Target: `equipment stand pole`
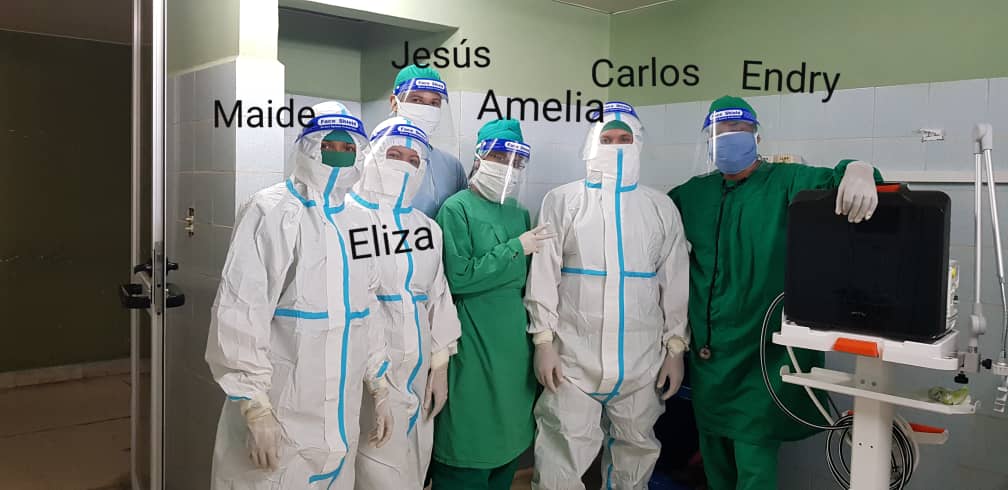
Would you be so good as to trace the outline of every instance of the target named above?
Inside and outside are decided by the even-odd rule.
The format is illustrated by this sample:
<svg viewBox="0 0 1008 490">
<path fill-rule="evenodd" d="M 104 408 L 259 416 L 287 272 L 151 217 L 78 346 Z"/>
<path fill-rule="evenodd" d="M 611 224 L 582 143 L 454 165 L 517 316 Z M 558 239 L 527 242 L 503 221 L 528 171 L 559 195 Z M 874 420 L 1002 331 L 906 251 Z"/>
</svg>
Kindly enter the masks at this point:
<svg viewBox="0 0 1008 490">
<path fill-rule="evenodd" d="M 891 451 L 894 408 L 891 404 L 865 398 L 856 397 L 854 401 L 854 410 L 851 475 L 851 488 L 859 490 L 886 490 L 890 487 L 891 473 Z M 883 391 L 889 378 L 885 364 L 878 358 L 858 356 L 854 380 L 860 388 Z"/>
</svg>

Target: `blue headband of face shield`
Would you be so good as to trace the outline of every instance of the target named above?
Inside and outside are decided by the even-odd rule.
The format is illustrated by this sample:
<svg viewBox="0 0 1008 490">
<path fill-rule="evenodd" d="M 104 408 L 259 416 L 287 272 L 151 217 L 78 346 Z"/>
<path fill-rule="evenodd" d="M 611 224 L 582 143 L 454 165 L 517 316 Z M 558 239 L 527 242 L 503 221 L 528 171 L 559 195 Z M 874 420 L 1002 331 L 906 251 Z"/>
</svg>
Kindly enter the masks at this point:
<svg viewBox="0 0 1008 490">
<path fill-rule="evenodd" d="M 621 113 L 628 114 L 639 120 L 639 118 L 633 107 L 629 104 L 617 101 L 612 101 L 604 103 L 602 116 L 599 120 L 604 120 L 607 114 L 614 114 L 616 120 L 621 120 Z"/>
<path fill-rule="evenodd" d="M 430 150 L 430 146 L 427 135 L 423 130 L 414 126 L 406 124 L 393 124 L 377 132 L 371 137 L 370 141 L 373 142 L 381 138 L 391 136 L 399 136 L 418 141 L 426 148 Z"/>
<path fill-rule="evenodd" d="M 415 78 L 404 81 L 395 87 L 393 92 L 397 97 L 400 93 L 414 91 L 429 91 L 438 93 L 447 99 L 447 86 L 443 81 L 426 78 Z"/>
<path fill-rule="evenodd" d="M 341 130 L 358 135 L 366 140 L 367 136 L 365 132 L 363 123 L 355 117 L 348 115 L 339 115 L 331 114 L 317 116 L 311 120 L 309 124 L 305 126 L 298 138 L 298 140 L 312 133 L 323 131 L 329 132 L 335 130 Z"/>
<path fill-rule="evenodd" d="M 481 142 L 477 148 L 477 155 L 485 155 L 492 151 L 496 151 L 515 154 L 525 158 L 526 160 L 530 158 L 531 150 L 531 146 L 526 144 L 511 140 L 501 139 L 489 139 Z"/>
<path fill-rule="evenodd" d="M 757 126 L 759 125 L 758 121 L 753 113 L 744 109 L 723 109 L 725 110 L 715 111 L 709 114 L 704 120 L 703 129 L 705 129 L 713 123 L 716 123 L 726 121 L 745 121 Z"/>
</svg>

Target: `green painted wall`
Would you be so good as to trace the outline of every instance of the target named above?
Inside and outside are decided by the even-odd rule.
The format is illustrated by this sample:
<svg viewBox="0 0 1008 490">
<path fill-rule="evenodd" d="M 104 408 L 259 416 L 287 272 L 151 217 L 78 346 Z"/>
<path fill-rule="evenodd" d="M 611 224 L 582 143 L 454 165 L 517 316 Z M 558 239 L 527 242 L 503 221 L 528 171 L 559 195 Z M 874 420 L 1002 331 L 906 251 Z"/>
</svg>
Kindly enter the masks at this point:
<svg viewBox="0 0 1008 490">
<path fill-rule="evenodd" d="M 497 95 L 563 99 L 566 89 L 581 90 L 583 99 L 605 97 L 607 90 L 591 85 L 590 72 L 591 62 L 609 53 L 609 16 L 584 9 L 545 0 L 516 0 L 505 2 L 486 0 L 429 0 L 422 2 L 339 2 L 344 5 L 381 14 L 399 16 L 426 22 L 459 27 L 438 32 L 425 32 L 398 28 L 376 29 L 371 32 L 362 58 L 362 100 L 369 101 L 388 97 L 397 69 L 391 65 L 393 60 L 399 65 L 404 56 L 404 41 L 409 40 L 410 48 L 423 47 L 432 50 L 441 46 L 473 50 L 481 46 L 489 47 L 491 63 L 487 68 L 439 69 L 452 90 L 484 92 L 492 87 Z M 460 60 L 464 61 L 464 51 L 460 51 Z"/>
<path fill-rule="evenodd" d="M 168 74 L 173 74 L 194 67 L 214 62 L 226 58 L 235 56 L 239 53 L 240 0 L 172 0 L 167 2 L 166 22 L 167 52 L 166 62 Z"/>
<path fill-rule="evenodd" d="M 129 46 L 21 33 L 0 31 L 0 181 L 4 183 L 0 219 L 7 231 L 0 240 L 0 335 L 0 371 L 122 358 L 129 355 L 129 315 L 118 303 L 117 285 L 128 278 L 130 227 L 130 151 L 131 55 Z M 86 124 L 54 124 L 54 119 L 86 119 Z"/>
<path fill-rule="evenodd" d="M 786 70 L 797 69 L 804 60 L 809 70 L 841 72 L 838 89 L 1004 76 L 1008 73 L 1008 29 L 1004 28 L 1008 13 L 1008 3 L 1001 0 L 967 0 L 952 2 L 937 0 L 848 0 L 844 1 L 772 0 L 681 0 L 612 17 L 611 58 L 616 64 L 647 64 L 654 55 L 660 64 L 700 65 L 700 83 L 695 86 L 612 88 L 611 97 L 639 104 L 650 104 L 709 99 L 728 93 L 763 96 L 766 92 L 742 91 L 742 60 L 762 60 L 765 65 Z"/>
<path fill-rule="evenodd" d="M 285 67 L 285 91 L 289 93 L 344 100 L 361 101 L 361 89 L 360 76 L 362 47 L 365 30 L 360 24 L 322 16 L 281 10 L 279 18 L 278 59 Z"/>
</svg>

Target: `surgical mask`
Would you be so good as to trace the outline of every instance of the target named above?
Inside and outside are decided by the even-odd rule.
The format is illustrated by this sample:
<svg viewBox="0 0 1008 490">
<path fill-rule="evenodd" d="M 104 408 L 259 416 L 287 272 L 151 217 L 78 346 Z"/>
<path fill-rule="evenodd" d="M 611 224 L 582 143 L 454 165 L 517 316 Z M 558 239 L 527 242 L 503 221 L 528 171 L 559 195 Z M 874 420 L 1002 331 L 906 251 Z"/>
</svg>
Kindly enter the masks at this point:
<svg viewBox="0 0 1008 490">
<path fill-rule="evenodd" d="M 366 190 L 394 198 L 400 206 L 408 207 L 423 183 L 425 172 L 425 165 L 421 164 L 419 168 L 406 161 L 391 159 L 387 159 L 376 165 L 367 165 L 365 173 L 375 172 L 377 175 L 372 174 L 364 179 Z M 403 184 L 404 179 L 408 179 L 404 189 Z"/>
<path fill-rule="evenodd" d="M 622 181 L 619 185 L 627 185 L 635 183 L 639 175 L 640 161 L 640 148 L 635 144 L 600 144 L 596 150 L 595 156 L 586 161 L 589 180 L 598 181 L 603 177 L 616 180 L 620 172 L 620 164 L 622 164 Z"/>
<path fill-rule="evenodd" d="M 505 197 L 513 195 L 518 183 L 521 171 L 505 164 L 479 159 L 479 166 L 470 181 L 471 185 L 483 196 L 489 200 L 501 203 Z M 510 168 L 510 181 L 507 177 Z"/>
<path fill-rule="evenodd" d="M 440 121 L 440 116 L 441 108 L 423 104 L 401 102 L 397 100 L 397 106 L 396 115 L 406 118 L 412 123 L 430 135 L 437 126 Z"/>
<path fill-rule="evenodd" d="M 344 152 L 328 150 L 322 150 L 321 152 L 322 162 L 326 165 L 332 167 L 350 167 L 354 165 L 356 161 L 356 152 Z"/>
<path fill-rule="evenodd" d="M 714 147 L 712 152 L 710 141 L 708 144 L 709 156 L 714 162 L 719 171 L 726 175 L 732 175 L 740 173 L 755 162 L 757 158 L 757 151 L 756 134 L 744 131 L 739 132 L 730 132 L 717 135 L 714 139 Z"/>
</svg>

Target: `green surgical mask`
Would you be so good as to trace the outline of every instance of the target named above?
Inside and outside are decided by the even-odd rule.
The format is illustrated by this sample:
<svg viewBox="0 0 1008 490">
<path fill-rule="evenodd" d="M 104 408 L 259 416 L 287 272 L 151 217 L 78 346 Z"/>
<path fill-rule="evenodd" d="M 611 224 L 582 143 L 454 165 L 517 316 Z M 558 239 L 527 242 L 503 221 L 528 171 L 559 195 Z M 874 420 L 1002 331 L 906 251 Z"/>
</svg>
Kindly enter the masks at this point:
<svg viewBox="0 0 1008 490">
<path fill-rule="evenodd" d="M 356 160 L 356 152 L 342 152 L 321 150 L 322 163 L 331 167 L 349 167 L 353 166 Z M 334 130 L 325 136 L 324 141 L 336 141 L 353 144 L 355 142 L 346 131 L 338 130 Z"/>
</svg>

